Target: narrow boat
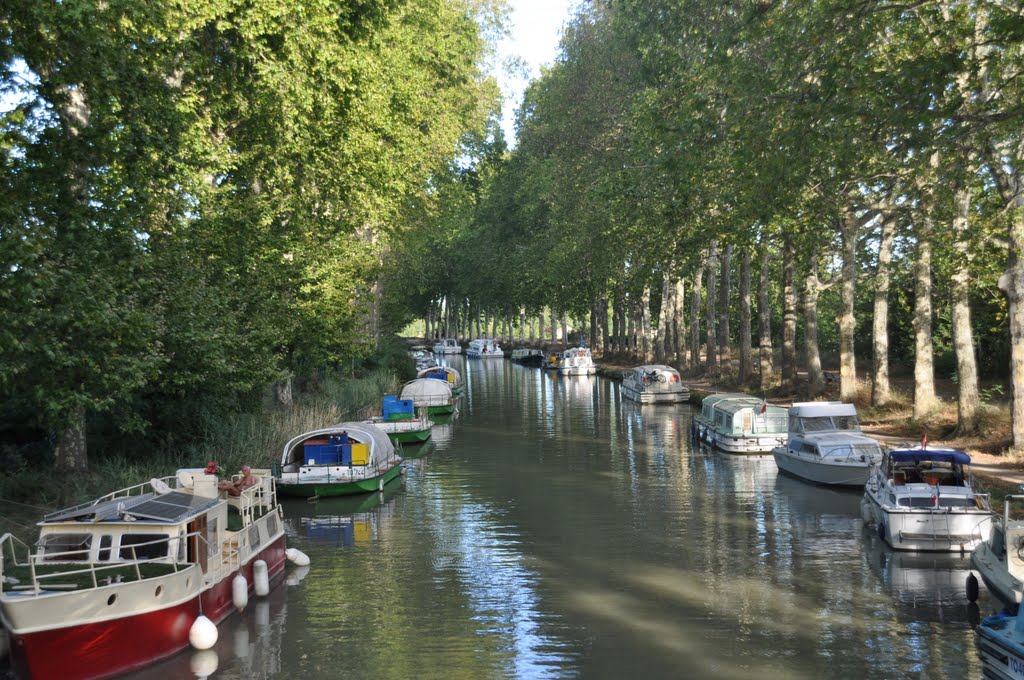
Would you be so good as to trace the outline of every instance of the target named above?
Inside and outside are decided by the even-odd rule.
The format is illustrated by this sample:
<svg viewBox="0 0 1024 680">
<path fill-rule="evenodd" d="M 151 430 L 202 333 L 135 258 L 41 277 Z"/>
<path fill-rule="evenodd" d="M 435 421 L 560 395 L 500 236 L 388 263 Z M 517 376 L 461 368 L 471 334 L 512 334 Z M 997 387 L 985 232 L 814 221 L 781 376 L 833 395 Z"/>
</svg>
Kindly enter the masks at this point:
<svg viewBox="0 0 1024 680">
<path fill-rule="evenodd" d="M 387 434 L 392 443 L 415 444 L 425 442 L 431 438 L 433 423 L 426 414 L 417 417 L 412 400 L 402 400 L 393 395 L 387 395 L 383 398 L 382 415 L 369 418 L 363 422 L 374 426 Z"/>
<path fill-rule="evenodd" d="M 975 629 L 976 635 L 975 642 L 982 664 L 982 677 L 997 680 L 1008 680 L 1024 678 L 1024 619 L 1021 615 L 995 614 L 983 619 Z"/>
<path fill-rule="evenodd" d="M 374 425 L 363 422 L 348 422 L 304 433 L 290 440 L 284 447 L 277 476 L 277 487 L 280 494 L 303 497 L 320 497 L 345 495 L 378 491 L 402 472 L 401 459 L 386 433 Z"/>
<path fill-rule="evenodd" d="M 543 351 L 539 349 L 528 348 L 524 347 L 514 348 L 511 354 L 511 361 L 525 365 L 539 366 L 544 362 L 545 355 Z"/>
<path fill-rule="evenodd" d="M 632 370 L 623 372 L 623 378 L 621 388 L 623 398 L 635 401 L 641 404 L 676 403 L 687 402 L 690 397 L 689 389 L 682 383 L 678 370 L 665 365 L 652 364 L 636 366 Z"/>
<path fill-rule="evenodd" d="M 105 495 L 97 500 L 46 515 L 40 523 L 37 544 L 30 548 L 9 533 L 0 538 L 2 555 L 0 613 L 11 640 L 12 666 L 19 675 L 33 678 L 90 679 L 110 677 L 139 669 L 189 647 L 191 634 L 212 644 L 216 639 L 215 625 L 243 606 L 251 594 L 267 595 L 270 585 L 283 575 L 286 558 L 284 524 L 270 470 L 252 470 L 252 485 L 231 496 L 218 488 L 218 477 L 200 468 L 178 470 L 176 476 L 159 478 Z"/>
<path fill-rule="evenodd" d="M 730 453 L 761 455 L 770 453 L 774 448 L 785 444 L 787 428 L 787 409 L 770 404 L 760 398 L 743 394 L 714 394 L 703 398 L 701 413 L 694 417 L 693 425 L 695 437 Z"/>
<path fill-rule="evenodd" d="M 416 409 L 425 409 L 429 415 L 447 415 L 454 412 L 456 399 L 451 388 L 447 382 L 429 378 L 418 378 L 404 384 L 400 392 L 399 398 L 403 400 L 410 400 Z"/>
<path fill-rule="evenodd" d="M 563 375 L 591 375 L 596 374 L 596 366 L 593 361 L 590 348 L 580 346 L 567 349 L 563 351 L 558 368 L 558 372 Z"/>
<path fill-rule="evenodd" d="M 439 340 L 432 346 L 433 353 L 438 354 L 461 354 L 463 349 L 456 338 L 444 338 Z"/>
<path fill-rule="evenodd" d="M 891 449 L 883 457 L 882 463 L 873 470 L 866 484 L 861 506 L 865 522 L 876 527 L 879 537 L 896 549 L 949 552 L 965 552 L 973 550 L 991 535 L 992 515 L 988 494 L 975 493 L 968 469 L 970 457 L 962 451 L 940 448 Z"/>
<path fill-rule="evenodd" d="M 777 466 L 785 473 L 818 484 L 863 488 L 872 470 L 882 462 L 882 452 L 878 441 L 862 434 L 854 405 L 837 402 L 805 402 L 792 405 L 788 412 L 788 441 L 772 450 Z"/>
<path fill-rule="evenodd" d="M 460 373 L 453 368 L 446 366 L 440 366 L 434 365 L 418 371 L 417 378 L 426 378 L 440 380 L 447 383 L 452 390 L 452 393 L 457 396 L 462 394 L 464 386 Z"/>
<path fill-rule="evenodd" d="M 1003 516 L 994 516 L 990 536 L 976 547 L 971 555 L 972 566 L 980 575 L 990 593 L 1012 614 L 1017 614 L 1024 591 L 1024 519 L 1012 516 L 1011 505 L 1024 500 L 1024 496 L 1018 495 L 1005 496 Z M 969 600 L 974 601 L 978 598 L 978 581 L 973 575 L 967 576 L 967 594 Z"/>
<path fill-rule="evenodd" d="M 500 345 L 496 340 L 488 338 L 478 338 L 471 341 L 466 351 L 467 356 L 473 358 L 504 358 L 504 353 Z"/>
</svg>

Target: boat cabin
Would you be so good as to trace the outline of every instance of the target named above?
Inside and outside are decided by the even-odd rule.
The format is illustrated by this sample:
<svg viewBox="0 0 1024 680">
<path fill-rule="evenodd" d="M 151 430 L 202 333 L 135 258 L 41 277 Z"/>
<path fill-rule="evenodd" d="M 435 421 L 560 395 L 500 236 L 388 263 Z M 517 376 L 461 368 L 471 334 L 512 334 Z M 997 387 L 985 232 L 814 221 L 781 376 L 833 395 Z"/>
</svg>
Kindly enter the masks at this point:
<svg viewBox="0 0 1024 680">
<path fill-rule="evenodd" d="M 964 452 L 952 449 L 893 449 L 884 455 L 882 467 L 889 482 L 890 492 L 889 504 L 898 507 L 929 507 L 954 508 L 977 507 L 978 502 L 971 488 L 971 479 L 966 467 L 970 465 L 970 456 Z"/>
</svg>

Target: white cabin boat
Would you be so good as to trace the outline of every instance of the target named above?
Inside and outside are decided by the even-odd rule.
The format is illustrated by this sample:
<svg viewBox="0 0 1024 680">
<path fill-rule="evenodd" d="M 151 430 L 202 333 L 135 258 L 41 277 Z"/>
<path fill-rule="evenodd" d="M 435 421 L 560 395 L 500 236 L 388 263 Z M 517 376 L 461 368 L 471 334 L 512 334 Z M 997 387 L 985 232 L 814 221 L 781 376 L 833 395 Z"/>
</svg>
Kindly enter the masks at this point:
<svg viewBox="0 0 1024 680">
<path fill-rule="evenodd" d="M 432 348 L 433 353 L 445 355 L 446 354 L 461 354 L 463 349 L 456 338 L 442 338 L 435 343 Z"/>
<path fill-rule="evenodd" d="M 283 448 L 278 474 L 278 489 L 281 494 L 308 498 L 345 495 L 378 491 L 402 472 L 402 460 L 396 452 L 387 432 L 368 422 L 347 422 L 306 432 L 289 440 Z"/>
<path fill-rule="evenodd" d="M 593 361 L 590 349 L 585 347 L 573 347 L 563 351 L 558 368 L 558 372 L 563 375 L 591 375 L 596 374 L 596 366 Z"/>
<path fill-rule="evenodd" d="M 473 358 L 504 358 L 504 353 L 500 345 L 496 340 L 488 338 L 479 338 L 471 341 L 466 352 L 467 356 Z"/>
<path fill-rule="evenodd" d="M 743 394 L 712 394 L 703 399 L 701 413 L 694 417 L 693 425 L 695 437 L 724 451 L 731 453 L 760 455 L 770 453 L 774 448 L 785 444 L 787 428 L 787 409 L 770 404 L 760 398 Z"/>
<path fill-rule="evenodd" d="M 793 404 L 788 413 L 788 442 L 772 450 L 777 465 L 781 471 L 817 484 L 854 487 L 863 487 L 873 468 L 882 463 L 882 453 L 879 442 L 862 434 L 854 405 L 837 402 L 806 402 Z"/>
<path fill-rule="evenodd" d="M 176 475 L 118 490 L 96 500 L 46 515 L 39 524 L 39 538 L 32 548 L 7 533 L 0 540 L 1 615 L 11 641 L 12 665 L 27 677 L 72 679 L 109 677 L 135 670 L 188 648 L 193 627 L 216 635 L 215 625 L 237 610 L 251 594 L 267 595 L 270 583 L 283 575 L 286 558 L 284 525 L 270 470 L 251 470 L 255 483 L 231 494 L 218 488 L 218 476 L 201 468 L 178 470 Z"/>
<path fill-rule="evenodd" d="M 970 555 L 973 568 L 977 570 L 990 593 L 1012 614 L 1018 613 L 1019 605 L 1024 595 L 1024 517 L 1014 517 L 1011 507 L 1014 502 L 1018 503 L 1017 512 L 1020 513 L 1019 503 L 1024 499 L 1022 495 L 1008 495 L 1004 501 L 1004 512 L 1002 516 L 995 516 L 989 538 L 981 542 Z M 978 595 L 978 585 L 976 579 L 972 582 L 968 576 L 967 590 L 968 600 L 975 601 Z"/>
<path fill-rule="evenodd" d="M 992 524 L 989 495 L 975 493 L 967 468 L 971 458 L 964 452 L 951 449 L 912 449 L 893 449 L 885 454 L 881 465 L 875 468 L 867 481 L 861 506 L 865 522 L 876 527 L 879 536 L 895 549 L 950 552 L 970 552 L 990 537 Z"/>
<path fill-rule="evenodd" d="M 418 378 L 404 384 L 398 397 L 402 400 L 410 400 L 416 409 L 425 409 L 429 415 L 446 415 L 454 412 L 456 399 L 450 386 L 446 381 L 429 378 Z"/>
<path fill-rule="evenodd" d="M 653 364 L 636 366 L 632 370 L 623 372 L 623 378 L 621 389 L 623 398 L 643 404 L 672 403 L 689 402 L 690 394 L 688 388 L 683 384 L 677 370 L 665 365 Z"/>
</svg>

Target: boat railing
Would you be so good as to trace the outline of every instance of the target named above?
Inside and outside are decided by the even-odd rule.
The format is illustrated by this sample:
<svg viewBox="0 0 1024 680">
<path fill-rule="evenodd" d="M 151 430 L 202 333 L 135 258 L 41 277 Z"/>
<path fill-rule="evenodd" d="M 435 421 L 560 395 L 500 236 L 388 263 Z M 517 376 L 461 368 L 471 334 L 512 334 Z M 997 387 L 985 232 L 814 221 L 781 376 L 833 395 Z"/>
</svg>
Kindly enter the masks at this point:
<svg viewBox="0 0 1024 680">
<path fill-rule="evenodd" d="M 53 518 L 66 515 L 80 510 L 84 510 L 116 499 L 142 495 L 154 491 L 151 480 L 109 493 L 94 500 L 85 502 L 68 508 L 64 508 L 44 515 L 43 520 L 47 521 Z M 155 479 L 169 486 L 173 486 L 177 479 L 174 475 Z"/>
<path fill-rule="evenodd" d="M 260 517 L 266 511 L 276 506 L 276 481 L 270 469 L 252 469 L 252 474 L 260 481 L 256 485 L 243 489 L 238 496 L 225 495 L 225 500 L 240 512 L 243 526 L 250 526 L 257 518 L 256 513 L 258 509 L 261 513 Z M 236 482 L 241 479 L 241 475 L 233 475 L 232 480 Z"/>
<path fill-rule="evenodd" d="M 89 561 L 79 569 L 57 569 L 51 572 L 45 570 L 44 566 L 68 566 L 70 560 L 79 560 L 88 550 L 78 549 L 48 553 L 41 555 L 33 552 L 31 547 L 9 533 L 0 538 L 0 582 L 4 577 L 4 571 L 9 559 L 13 567 L 28 568 L 31 580 L 31 586 L 18 588 L 28 594 L 37 595 L 45 590 L 68 590 L 77 588 L 78 584 L 59 583 L 59 581 L 87 574 L 93 588 L 119 581 L 125 577 L 124 571 L 134 572 L 134 580 L 141 581 L 145 579 L 142 573 L 142 564 L 166 564 L 174 573 L 189 567 L 192 563 L 181 563 L 172 557 L 176 554 L 185 554 L 182 550 L 183 542 L 198 537 L 204 544 L 202 549 L 208 551 L 207 538 L 196 531 L 188 534 L 162 537 L 154 540 L 118 548 L 121 553 L 130 549 L 131 559 L 101 563 Z M 137 550 L 159 544 L 167 544 L 167 554 L 159 557 L 139 558 Z M 24 562 L 19 562 L 17 552 L 19 544 L 24 550 Z"/>
</svg>

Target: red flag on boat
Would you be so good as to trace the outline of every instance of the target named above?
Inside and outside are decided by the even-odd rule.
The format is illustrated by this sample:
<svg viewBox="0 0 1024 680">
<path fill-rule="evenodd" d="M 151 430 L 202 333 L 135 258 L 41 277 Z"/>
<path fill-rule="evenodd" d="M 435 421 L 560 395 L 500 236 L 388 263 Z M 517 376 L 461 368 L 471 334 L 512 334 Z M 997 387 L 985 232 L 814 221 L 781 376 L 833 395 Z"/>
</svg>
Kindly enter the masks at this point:
<svg viewBox="0 0 1024 680">
<path fill-rule="evenodd" d="M 927 433 L 924 433 L 924 434 L 921 441 L 921 449 L 926 449 L 927 447 L 928 441 L 928 437 Z"/>
<path fill-rule="evenodd" d="M 767 407 L 768 407 L 766 400 L 763 400 L 760 412 L 763 416 L 767 411 Z"/>
</svg>

